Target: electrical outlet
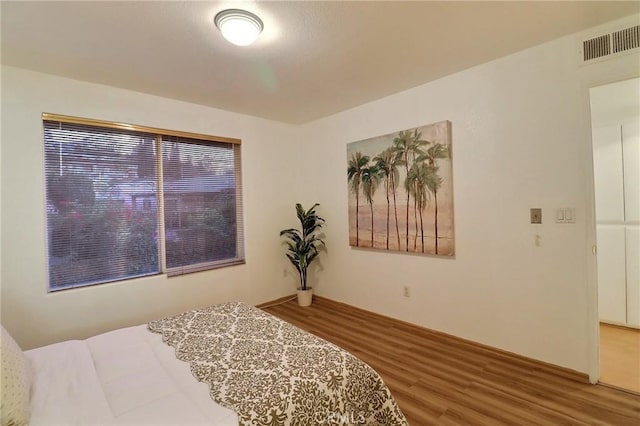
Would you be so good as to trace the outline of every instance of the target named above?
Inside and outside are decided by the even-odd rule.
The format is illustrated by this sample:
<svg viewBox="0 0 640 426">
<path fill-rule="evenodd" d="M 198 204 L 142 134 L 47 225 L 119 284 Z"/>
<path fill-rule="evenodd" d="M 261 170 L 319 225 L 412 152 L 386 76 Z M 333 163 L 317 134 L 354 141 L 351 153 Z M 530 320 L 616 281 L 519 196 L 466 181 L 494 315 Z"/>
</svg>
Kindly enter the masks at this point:
<svg viewBox="0 0 640 426">
<path fill-rule="evenodd" d="M 530 222 L 533 224 L 541 224 L 542 222 L 542 209 L 540 208 L 531 208 L 530 211 Z"/>
<path fill-rule="evenodd" d="M 410 296 L 410 290 L 409 286 L 404 286 L 403 291 L 403 296 L 409 298 Z"/>
</svg>

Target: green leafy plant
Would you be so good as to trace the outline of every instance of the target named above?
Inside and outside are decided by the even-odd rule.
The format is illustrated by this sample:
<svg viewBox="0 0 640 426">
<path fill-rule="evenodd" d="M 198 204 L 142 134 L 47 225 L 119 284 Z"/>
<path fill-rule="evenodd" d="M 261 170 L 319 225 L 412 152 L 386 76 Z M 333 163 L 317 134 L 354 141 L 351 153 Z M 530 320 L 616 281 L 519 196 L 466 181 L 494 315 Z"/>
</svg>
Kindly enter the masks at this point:
<svg viewBox="0 0 640 426">
<path fill-rule="evenodd" d="M 315 260 L 319 253 L 319 249 L 326 245 L 320 236 L 320 232 L 325 220 L 318 215 L 315 210 L 320 204 L 314 204 L 309 210 L 305 210 L 300 203 L 296 203 L 296 213 L 301 225 L 301 230 L 293 228 L 282 230 L 279 235 L 285 238 L 285 242 L 288 248 L 286 255 L 289 260 L 297 270 L 300 276 L 300 290 L 307 290 L 307 271 L 310 264 Z"/>
</svg>

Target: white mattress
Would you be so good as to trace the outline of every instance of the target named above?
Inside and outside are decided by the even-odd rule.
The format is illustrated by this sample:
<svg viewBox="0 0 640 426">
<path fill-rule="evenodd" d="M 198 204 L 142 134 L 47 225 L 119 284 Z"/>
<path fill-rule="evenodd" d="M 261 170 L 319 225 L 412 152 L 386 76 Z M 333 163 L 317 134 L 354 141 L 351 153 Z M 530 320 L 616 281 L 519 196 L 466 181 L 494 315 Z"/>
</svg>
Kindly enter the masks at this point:
<svg viewBox="0 0 640 426">
<path fill-rule="evenodd" d="M 191 373 L 188 364 L 176 359 L 174 349 L 163 343 L 160 335 L 150 332 L 143 325 L 122 329 L 96 336 L 83 341 L 68 341 L 31 350 L 24 352 L 33 363 L 34 377 L 31 394 L 31 412 L 30 425 L 181 425 L 238 425 L 237 415 L 231 410 L 221 406 L 211 399 L 207 385 L 196 380 Z"/>
</svg>

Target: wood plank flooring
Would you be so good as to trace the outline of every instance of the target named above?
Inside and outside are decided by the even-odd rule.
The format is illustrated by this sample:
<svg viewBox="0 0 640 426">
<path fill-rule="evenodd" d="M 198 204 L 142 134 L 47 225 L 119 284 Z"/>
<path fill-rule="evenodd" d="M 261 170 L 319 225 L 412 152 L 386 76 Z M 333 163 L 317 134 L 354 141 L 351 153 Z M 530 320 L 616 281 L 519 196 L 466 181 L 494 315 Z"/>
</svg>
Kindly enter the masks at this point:
<svg viewBox="0 0 640 426">
<path fill-rule="evenodd" d="M 601 382 L 615 386 L 627 389 L 640 393 L 640 330 L 629 328 L 605 324 L 600 324 L 600 354 Z"/>
<path fill-rule="evenodd" d="M 314 296 L 313 306 L 300 308 L 295 301 L 264 308 L 268 312 L 344 348 L 369 364 L 382 376 L 411 425 L 640 425 L 640 396 L 601 386 L 587 384 L 583 375 L 475 344 L 464 340 L 358 309 L 347 305 Z"/>
</svg>

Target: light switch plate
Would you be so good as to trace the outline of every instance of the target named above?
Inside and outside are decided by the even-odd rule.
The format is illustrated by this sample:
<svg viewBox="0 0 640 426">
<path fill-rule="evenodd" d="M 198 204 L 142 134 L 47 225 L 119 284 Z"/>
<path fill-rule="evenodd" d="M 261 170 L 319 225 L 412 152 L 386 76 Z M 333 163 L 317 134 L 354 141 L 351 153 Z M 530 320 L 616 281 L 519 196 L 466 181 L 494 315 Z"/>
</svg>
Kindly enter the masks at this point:
<svg viewBox="0 0 640 426">
<path fill-rule="evenodd" d="M 567 223 L 571 223 L 575 222 L 574 216 L 575 214 L 574 209 L 570 208 L 565 208 L 564 211 L 564 216 L 565 220 Z"/>
<path fill-rule="evenodd" d="M 542 209 L 540 208 L 531 208 L 530 211 L 530 219 L 532 224 L 541 224 L 542 222 Z"/>
<path fill-rule="evenodd" d="M 575 223 L 576 220 L 575 215 L 575 208 L 557 208 L 556 211 L 556 223 L 560 223 L 564 224 L 571 223 Z"/>
</svg>

